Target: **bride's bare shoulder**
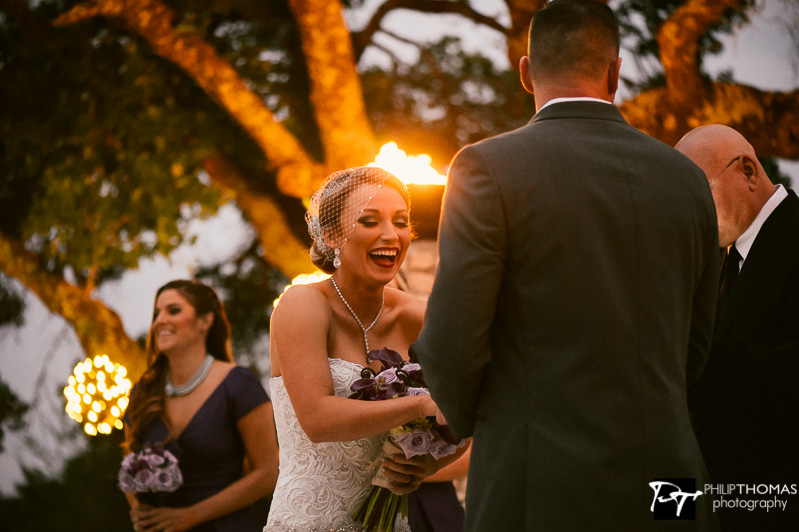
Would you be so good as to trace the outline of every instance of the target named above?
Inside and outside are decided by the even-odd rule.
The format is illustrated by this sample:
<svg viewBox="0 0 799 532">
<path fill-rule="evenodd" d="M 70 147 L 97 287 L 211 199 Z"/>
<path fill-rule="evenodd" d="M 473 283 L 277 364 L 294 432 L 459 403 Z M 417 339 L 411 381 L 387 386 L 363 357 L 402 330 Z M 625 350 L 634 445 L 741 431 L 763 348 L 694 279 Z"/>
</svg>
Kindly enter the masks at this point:
<svg viewBox="0 0 799 532">
<path fill-rule="evenodd" d="M 325 290 L 321 283 L 311 283 L 313 284 L 291 286 L 281 296 L 272 314 L 272 319 L 293 315 L 299 312 L 306 316 L 316 315 L 317 316 L 328 315 L 330 312 L 330 306 L 327 299 Z"/>
<path fill-rule="evenodd" d="M 395 301 L 395 305 L 404 320 L 408 321 L 421 323 L 423 321 L 427 303 L 425 300 L 403 291 L 391 288 L 385 289 L 390 291 Z"/>
</svg>

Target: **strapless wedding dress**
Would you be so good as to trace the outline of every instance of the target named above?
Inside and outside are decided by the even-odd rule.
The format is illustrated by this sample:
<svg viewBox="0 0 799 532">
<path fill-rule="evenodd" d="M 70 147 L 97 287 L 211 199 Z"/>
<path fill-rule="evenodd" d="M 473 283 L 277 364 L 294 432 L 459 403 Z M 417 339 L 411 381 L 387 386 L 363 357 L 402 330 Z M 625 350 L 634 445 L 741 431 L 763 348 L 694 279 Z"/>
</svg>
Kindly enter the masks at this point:
<svg viewBox="0 0 799 532">
<path fill-rule="evenodd" d="M 358 532 L 364 530 L 350 517 L 372 488 L 370 482 L 376 470 L 375 461 L 380 455 L 388 433 L 352 441 L 312 443 L 300 427 L 281 377 L 270 378 L 271 395 L 280 450 L 280 471 L 264 532 Z M 329 361 L 336 396 L 346 397 L 351 394 L 350 385 L 360 377 L 361 365 L 331 357 Z M 396 523 L 395 532 L 410 532 L 407 520 Z"/>
</svg>

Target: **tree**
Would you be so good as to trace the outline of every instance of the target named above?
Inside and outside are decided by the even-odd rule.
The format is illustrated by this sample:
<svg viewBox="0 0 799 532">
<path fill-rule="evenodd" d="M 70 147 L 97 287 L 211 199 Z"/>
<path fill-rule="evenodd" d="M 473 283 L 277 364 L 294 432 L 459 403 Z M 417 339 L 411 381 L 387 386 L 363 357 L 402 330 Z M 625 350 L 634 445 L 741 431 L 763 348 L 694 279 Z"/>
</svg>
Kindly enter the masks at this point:
<svg viewBox="0 0 799 532">
<path fill-rule="evenodd" d="M 499 70 L 484 58 L 463 52 L 456 38 L 420 44 L 420 62 L 407 65 L 395 56 L 389 69 L 370 68 L 359 74 L 356 65 L 361 53 L 377 43 L 385 18 L 399 10 L 458 15 L 505 35 L 511 66 L 525 51 L 528 19 L 544 2 L 504 1 L 510 20 L 505 26 L 463 0 L 385 0 L 357 33 L 348 31 L 341 9 L 359 7 L 362 1 L 298 0 L 206 0 L 201 2 L 150 0 L 41 1 L 0 0 L 3 59 L 2 111 L 4 179 L 0 199 L 0 269 L 39 296 L 49 309 L 72 322 L 87 353 L 115 352 L 135 376 L 141 369 L 141 347 L 126 336 L 116 315 L 91 295 L 95 287 L 154 253 L 167 253 L 181 242 L 187 220 L 211 214 L 222 201 L 234 200 L 254 229 L 261 257 L 289 277 L 308 270 L 301 203 L 330 171 L 371 161 L 382 137 L 406 138 L 409 147 L 430 146 L 445 160 L 462 144 L 522 124 L 532 113 L 532 102 L 516 88 L 517 73 Z M 743 132 L 760 154 L 799 159 L 799 91 L 778 94 L 702 74 L 702 57 L 718 51 L 718 36 L 747 21 L 755 3 L 750 0 L 619 0 L 616 5 L 627 39 L 651 70 L 630 86 L 636 95 L 620 107 L 630 123 L 671 145 L 691 127 L 708 122 L 723 122 Z"/>
<path fill-rule="evenodd" d="M 24 427 L 24 416 L 30 406 L 22 402 L 6 383 L 0 380 L 0 453 L 4 450 L 3 440 L 6 428 L 13 430 L 18 430 Z"/>
<path fill-rule="evenodd" d="M 24 481 L 17 486 L 18 496 L 0 496 L 0 522 L 5 530 L 12 530 L 16 532 L 31 532 L 45 530 L 56 532 L 87 532 L 132 531 L 127 501 L 117 485 L 116 476 L 120 463 L 121 433 L 117 432 L 109 436 L 91 439 L 87 448 L 68 461 L 62 474 L 56 478 L 51 478 L 41 471 L 33 469 L 24 469 Z"/>
</svg>

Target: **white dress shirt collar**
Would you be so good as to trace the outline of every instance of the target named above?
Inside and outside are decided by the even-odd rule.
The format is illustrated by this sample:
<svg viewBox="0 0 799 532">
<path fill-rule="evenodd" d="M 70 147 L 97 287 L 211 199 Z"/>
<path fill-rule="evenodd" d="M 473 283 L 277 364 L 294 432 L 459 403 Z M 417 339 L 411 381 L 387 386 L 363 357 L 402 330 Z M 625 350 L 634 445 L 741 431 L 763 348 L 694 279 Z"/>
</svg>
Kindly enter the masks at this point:
<svg viewBox="0 0 799 532">
<path fill-rule="evenodd" d="M 770 215 L 777 207 L 788 195 L 787 190 L 779 183 L 777 189 L 763 206 L 751 225 L 746 230 L 735 242 L 735 246 L 742 258 L 740 264 L 742 265 L 746 258 L 762 226 Z"/>
<path fill-rule="evenodd" d="M 537 113 L 538 112 L 551 105 L 558 103 L 567 102 L 582 101 L 586 101 L 597 102 L 612 105 L 612 103 L 605 100 L 600 99 L 591 97 L 561 97 L 559 98 L 555 98 L 548 101 L 538 109 Z"/>
</svg>

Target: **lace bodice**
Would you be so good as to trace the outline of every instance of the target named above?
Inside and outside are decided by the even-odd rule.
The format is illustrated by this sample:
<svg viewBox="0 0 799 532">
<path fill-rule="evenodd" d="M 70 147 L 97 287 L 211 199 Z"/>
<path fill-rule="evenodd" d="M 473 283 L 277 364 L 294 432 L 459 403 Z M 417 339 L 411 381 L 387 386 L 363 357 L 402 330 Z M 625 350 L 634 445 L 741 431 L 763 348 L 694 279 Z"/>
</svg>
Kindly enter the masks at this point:
<svg viewBox="0 0 799 532">
<path fill-rule="evenodd" d="M 281 377 L 269 379 L 280 451 L 280 471 L 264 532 L 353 532 L 363 530 L 352 521 L 351 515 L 372 489 L 370 482 L 376 470 L 374 463 L 380 455 L 387 433 L 353 441 L 312 443 L 302 429 L 296 417 Z M 362 366 L 337 358 L 329 358 L 336 397 L 348 397 L 352 383 L 360 377 Z M 395 527 L 395 532 L 411 531 L 404 522 Z"/>
</svg>

